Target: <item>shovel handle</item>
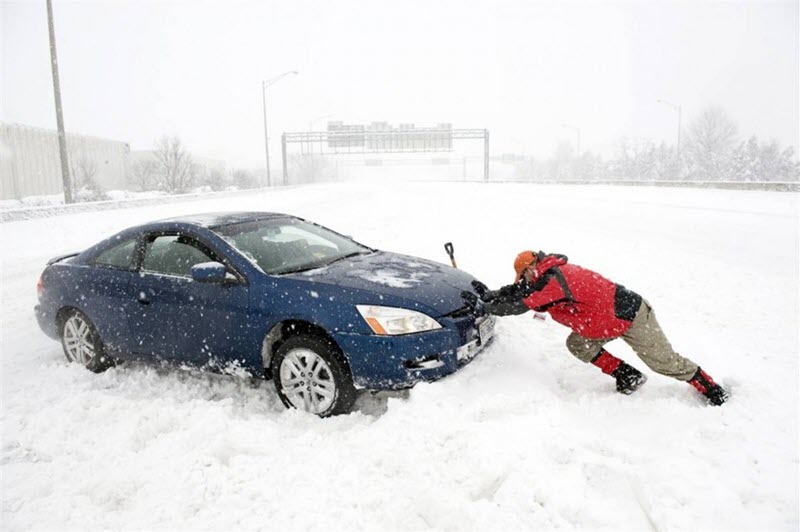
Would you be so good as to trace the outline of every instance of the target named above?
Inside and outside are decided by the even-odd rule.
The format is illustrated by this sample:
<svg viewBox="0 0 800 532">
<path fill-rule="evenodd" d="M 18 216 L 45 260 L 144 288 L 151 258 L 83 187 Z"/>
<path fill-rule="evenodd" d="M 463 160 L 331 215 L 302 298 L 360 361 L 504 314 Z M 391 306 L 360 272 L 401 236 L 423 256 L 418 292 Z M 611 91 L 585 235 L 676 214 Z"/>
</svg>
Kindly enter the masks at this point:
<svg viewBox="0 0 800 532">
<path fill-rule="evenodd" d="M 452 266 L 457 269 L 457 265 L 454 256 L 454 248 L 452 242 L 448 242 L 444 244 L 444 248 L 449 257 L 451 261 Z"/>
</svg>

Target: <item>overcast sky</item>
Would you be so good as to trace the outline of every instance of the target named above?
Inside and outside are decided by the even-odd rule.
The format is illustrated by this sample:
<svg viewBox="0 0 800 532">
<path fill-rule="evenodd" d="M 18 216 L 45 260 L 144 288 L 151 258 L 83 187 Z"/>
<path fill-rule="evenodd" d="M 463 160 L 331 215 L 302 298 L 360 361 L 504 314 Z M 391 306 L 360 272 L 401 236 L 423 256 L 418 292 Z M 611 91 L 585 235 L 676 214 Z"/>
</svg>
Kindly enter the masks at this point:
<svg viewBox="0 0 800 532">
<path fill-rule="evenodd" d="M 429 0 L 377 1 L 145 2 L 55 2 L 54 7 L 65 122 L 69 131 L 126 141 L 135 149 L 149 148 L 161 134 L 178 134 L 195 154 L 228 160 L 234 165 L 263 165 L 263 129 L 261 81 L 294 69 L 300 74 L 282 79 L 267 91 L 272 154 L 278 154 L 280 132 L 324 128 L 328 119 L 360 124 L 375 121 L 414 123 L 421 126 L 450 121 L 457 128 L 489 128 L 493 153 L 514 152 L 548 157 L 561 139 L 573 141 L 575 134 L 563 124 L 580 127 L 582 149 L 609 155 L 622 135 L 675 142 L 678 113 L 656 101 L 663 98 L 682 106 L 684 127 L 708 104 L 721 105 L 738 124 L 741 135 L 775 139 L 798 150 L 800 45 L 798 2 L 629 2 L 437 1 Z M 1 121 L 55 128 L 45 0 L 2 3 Z"/>
</svg>

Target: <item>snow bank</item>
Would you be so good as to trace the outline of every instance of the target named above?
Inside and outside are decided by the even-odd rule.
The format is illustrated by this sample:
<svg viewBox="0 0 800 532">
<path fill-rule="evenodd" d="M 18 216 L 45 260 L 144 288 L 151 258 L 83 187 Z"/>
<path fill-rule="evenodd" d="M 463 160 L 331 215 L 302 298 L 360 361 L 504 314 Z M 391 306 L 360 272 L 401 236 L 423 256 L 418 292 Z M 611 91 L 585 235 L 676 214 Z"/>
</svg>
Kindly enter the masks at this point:
<svg viewBox="0 0 800 532">
<path fill-rule="evenodd" d="M 697 530 L 798 530 L 798 195 L 790 193 L 602 187 L 408 183 L 387 188 L 350 185 L 304 187 L 247 196 L 78 214 L 1 224 L 2 265 L 0 512 L 4 529 L 301 529 L 486 530 L 574 528 Z M 553 322 L 533 320 L 531 314 L 500 319 L 494 344 L 462 371 L 442 381 L 404 392 L 361 397 L 355 414 L 324 420 L 284 409 L 269 382 L 128 364 L 97 376 L 65 362 L 59 345 L 39 332 L 32 313 L 37 278 L 48 257 L 83 248 L 130 224 L 186 213 L 228 210 L 273 210 L 292 213 L 330 226 L 368 245 L 448 263 L 441 244 L 453 241 L 458 264 L 494 288 L 513 279 L 512 257 L 525 248 L 567 253 L 573 262 L 595 269 L 648 297 L 673 344 L 733 391 L 733 399 L 720 409 L 705 406 L 691 387 L 650 373 L 623 343 L 608 348 L 649 374 L 649 382 L 630 398 L 615 393 L 612 379 L 570 357 L 563 344 L 567 331 Z"/>
</svg>

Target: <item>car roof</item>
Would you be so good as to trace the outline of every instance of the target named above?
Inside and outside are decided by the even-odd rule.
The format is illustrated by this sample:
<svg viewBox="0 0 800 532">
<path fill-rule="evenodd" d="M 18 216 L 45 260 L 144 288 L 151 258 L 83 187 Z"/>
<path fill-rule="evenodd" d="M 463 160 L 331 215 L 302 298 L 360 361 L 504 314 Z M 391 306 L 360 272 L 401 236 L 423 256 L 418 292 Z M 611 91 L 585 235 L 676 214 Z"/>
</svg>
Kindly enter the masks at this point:
<svg viewBox="0 0 800 532">
<path fill-rule="evenodd" d="M 286 214 L 270 212 L 242 211 L 234 211 L 230 212 L 204 213 L 181 216 L 158 220 L 151 223 L 183 223 L 200 226 L 206 228 L 212 228 L 241 223 L 267 219 L 286 218 L 291 216 Z"/>
</svg>

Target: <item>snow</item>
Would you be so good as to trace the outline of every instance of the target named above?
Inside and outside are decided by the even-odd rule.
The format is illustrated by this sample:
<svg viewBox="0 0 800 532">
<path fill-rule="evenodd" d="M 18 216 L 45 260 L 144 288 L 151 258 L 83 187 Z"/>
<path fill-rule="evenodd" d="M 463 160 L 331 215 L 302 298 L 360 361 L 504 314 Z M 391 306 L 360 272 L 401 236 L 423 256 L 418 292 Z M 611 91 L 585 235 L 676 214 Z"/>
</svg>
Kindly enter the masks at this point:
<svg viewBox="0 0 800 532">
<path fill-rule="evenodd" d="M 0 210 L 5 210 L 26 208 L 33 207 L 48 207 L 64 205 L 64 199 L 63 194 L 55 194 L 51 195 L 30 196 L 15 200 L 0 200 Z M 110 190 L 102 192 L 108 200 L 119 201 L 133 199 L 145 199 L 163 197 L 167 194 L 161 191 L 136 192 L 125 190 Z"/>
<path fill-rule="evenodd" d="M 406 272 L 390 268 L 379 268 L 372 271 L 357 269 L 350 270 L 347 274 L 349 276 L 359 278 L 375 284 L 383 285 L 398 288 L 412 288 L 419 285 L 425 277 L 429 277 L 429 274 L 418 272 Z"/>
<path fill-rule="evenodd" d="M 798 193 L 629 187 L 459 183 L 382 183 L 380 187 L 346 184 L 277 189 L 257 194 L 60 216 L 0 224 L 2 281 L 0 510 L 3 529 L 312 529 L 479 530 L 538 529 L 798 530 L 798 318 L 799 310 Z M 300 215 L 379 248 L 449 263 L 441 244 L 452 240 L 459 265 L 494 288 L 513 280 L 512 258 L 523 248 L 558 252 L 646 296 L 674 346 L 733 392 L 731 402 L 719 408 L 707 407 L 689 386 L 651 373 L 621 341 L 608 349 L 647 373 L 649 382 L 632 397 L 616 394 L 612 379 L 572 358 L 563 344 L 568 331 L 552 321 L 533 320 L 532 314 L 498 319 L 495 342 L 466 368 L 445 380 L 403 392 L 362 397 L 354 414 L 323 420 L 283 407 L 269 382 L 169 368 L 126 365 L 98 375 L 66 363 L 59 344 L 40 333 L 33 314 L 36 281 L 48 257 L 84 248 L 129 225 L 182 214 L 234 210 L 272 210 Z"/>
<path fill-rule="evenodd" d="M 192 269 L 206 273 L 212 272 L 216 270 L 216 269 L 220 267 L 220 262 L 209 261 L 209 262 L 200 263 L 193 266 L 192 265 Z"/>
</svg>

